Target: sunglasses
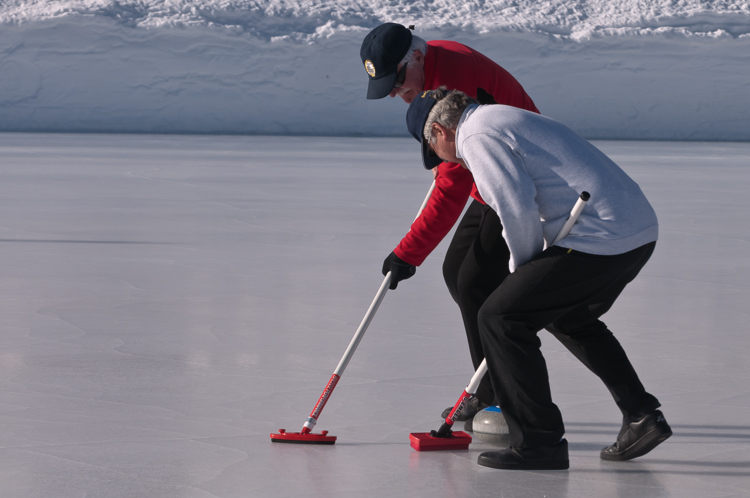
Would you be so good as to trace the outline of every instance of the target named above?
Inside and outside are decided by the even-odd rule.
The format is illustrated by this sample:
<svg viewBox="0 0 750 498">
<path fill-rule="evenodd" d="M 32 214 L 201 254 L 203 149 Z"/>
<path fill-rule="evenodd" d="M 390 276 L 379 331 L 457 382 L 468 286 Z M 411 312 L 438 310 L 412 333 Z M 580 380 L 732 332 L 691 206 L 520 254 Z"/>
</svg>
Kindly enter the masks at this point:
<svg viewBox="0 0 750 498">
<path fill-rule="evenodd" d="M 408 62 L 403 65 L 398 74 L 396 81 L 394 85 L 394 88 L 399 88 L 404 84 L 406 76 L 406 70 L 408 63 Z"/>
</svg>

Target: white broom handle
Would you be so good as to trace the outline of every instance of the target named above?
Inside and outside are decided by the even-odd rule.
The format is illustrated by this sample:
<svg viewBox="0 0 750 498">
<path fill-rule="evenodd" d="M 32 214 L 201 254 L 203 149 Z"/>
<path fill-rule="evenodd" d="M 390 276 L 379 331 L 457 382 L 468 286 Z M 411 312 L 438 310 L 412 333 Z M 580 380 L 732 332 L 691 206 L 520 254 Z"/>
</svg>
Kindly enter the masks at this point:
<svg viewBox="0 0 750 498">
<path fill-rule="evenodd" d="M 333 374 L 341 376 L 348 364 L 355 351 L 363 337 L 365 332 L 373 318 L 375 313 L 383 300 L 390 284 L 392 273 L 388 272 L 383 281 L 375 297 L 366 313 L 355 334 L 346 351 Z"/>
<path fill-rule="evenodd" d="M 367 311 L 354 336 L 336 369 L 333 374 L 340 376 L 342 375 L 371 322 L 376 312 L 383 300 L 391 282 L 391 272 L 388 272 L 383 281 L 375 297 Z M 419 217 L 422 211 L 425 207 L 436 185 L 434 180 L 419 210 L 415 219 Z"/>
<path fill-rule="evenodd" d="M 421 214 L 421 213 L 426 206 L 433 192 L 436 187 L 436 183 L 434 179 L 423 202 L 415 218 L 415 221 Z"/>
<path fill-rule="evenodd" d="M 590 198 L 590 194 L 584 190 L 581 194 L 573 208 L 569 217 L 552 243 L 554 244 L 567 236 L 571 230 L 585 206 L 585 205 Z"/>
<path fill-rule="evenodd" d="M 486 359 L 485 358 L 477 369 L 472 378 L 469 384 L 464 390 L 469 394 L 475 394 L 478 387 L 482 379 L 487 371 L 487 366 Z"/>
<path fill-rule="evenodd" d="M 573 208 L 569 217 L 554 240 L 553 244 L 566 237 L 570 232 L 590 197 L 590 193 L 583 191 Z M 470 394 L 475 394 L 479 384 L 487 371 L 486 357 L 475 372 L 465 391 Z"/>
</svg>

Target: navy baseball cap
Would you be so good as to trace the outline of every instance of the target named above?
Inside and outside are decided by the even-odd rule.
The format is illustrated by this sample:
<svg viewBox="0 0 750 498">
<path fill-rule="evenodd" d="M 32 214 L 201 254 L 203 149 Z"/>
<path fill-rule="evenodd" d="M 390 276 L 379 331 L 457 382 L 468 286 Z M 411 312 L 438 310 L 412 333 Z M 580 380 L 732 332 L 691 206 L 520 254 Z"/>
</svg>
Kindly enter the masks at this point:
<svg viewBox="0 0 750 498">
<path fill-rule="evenodd" d="M 369 84 L 367 94 L 367 99 L 380 99 L 386 97 L 393 89 L 398 75 L 397 68 L 399 63 L 407 53 L 411 45 L 412 39 L 412 32 L 402 25 L 394 23 L 385 23 L 372 30 L 365 38 L 361 46 L 360 55 L 366 71 L 369 77 Z"/>
<path fill-rule="evenodd" d="M 407 128 L 410 134 L 421 144 L 423 166 L 429 171 L 443 162 L 430 147 L 423 134 L 424 127 L 430 112 L 437 101 L 432 95 L 432 91 L 424 91 L 410 103 L 406 116 Z"/>
</svg>

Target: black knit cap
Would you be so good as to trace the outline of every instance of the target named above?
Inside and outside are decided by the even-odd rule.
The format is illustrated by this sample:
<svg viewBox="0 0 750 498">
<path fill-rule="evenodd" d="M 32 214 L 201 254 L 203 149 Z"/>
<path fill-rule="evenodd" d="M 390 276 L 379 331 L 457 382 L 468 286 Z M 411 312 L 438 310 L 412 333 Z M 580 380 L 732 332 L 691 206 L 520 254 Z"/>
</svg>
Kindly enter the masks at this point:
<svg viewBox="0 0 750 498">
<path fill-rule="evenodd" d="M 433 96 L 431 91 L 424 91 L 411 102 L 408 108 L 406 118 L 408 132 L 421 144 L 423 165 L 429 171 L 443 162 L 434 152 L 430 147 L 423 134 L 424 127 L 430 112 L 437 101 Z"/>
<path fill-rule="evenodd" d="M 402 25 L 394 23 L 385 23 L 372 30 L 365 38 L 361 46 L 360 55 L 366 71 L 369 77 L 369 84 L 367 94 L 367 99 L 380 99 L 386 97 L 393 90 L 397 77 L 397 66 L 409 50 L 412 40 L 412 32 Z"/>
</svg>

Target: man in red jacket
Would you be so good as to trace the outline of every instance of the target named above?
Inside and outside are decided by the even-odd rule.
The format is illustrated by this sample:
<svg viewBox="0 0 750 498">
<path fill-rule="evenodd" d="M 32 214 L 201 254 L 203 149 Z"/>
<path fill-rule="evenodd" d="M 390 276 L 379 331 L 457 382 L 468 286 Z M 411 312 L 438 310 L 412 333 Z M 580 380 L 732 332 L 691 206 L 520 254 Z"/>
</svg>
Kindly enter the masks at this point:
<svg viewBox="0 0 750 498">
<path fill-rule="evenodd" d="M 457 228 L 443 264 L 443 274 L 451 295 L 461 310 L 474 369 L 485 359 L 477 323 L 479 309 L 491 292 L 499 286 L 508 274 L 509 250 L 502 236 L 502 227 L 497 214 L 484 203 L 475 186 L 471 173 L 458 164 L 445 162 L 436 157 L 431 161 L 425 159 L 424 168 L 433 170 L 437 185 L 426 207 L 396 248 L 384 261 L 382 273 L 392 272 L 391 289 L 395 289 L 399 281 L 409 278 L 453 227 L 470 197 L 474 199 Z M 360 54 L 369 79 L 367 98 L 401 97 L 407 104 L 423 91 L 445 86 L 465 93 L 483 104 L 504 104 L 539 113 L 532 100 L 513 76 L 484 55 L 460 43 L 449 41 L 425 41 L 411 34 L 411 30 L 399 24 L 387 23 L 372 30 L 363 41 Z M 477 390 L 476 401 L 465 409 L 460 420 L 470 419 L 478 411 L 495 403 L 491 384 L 487 375 Z"/>
</svg>

